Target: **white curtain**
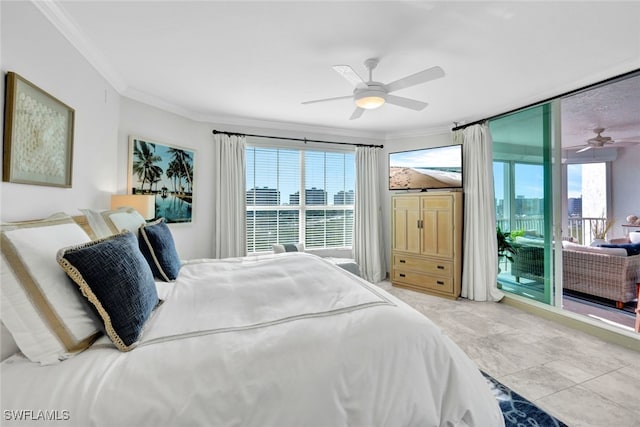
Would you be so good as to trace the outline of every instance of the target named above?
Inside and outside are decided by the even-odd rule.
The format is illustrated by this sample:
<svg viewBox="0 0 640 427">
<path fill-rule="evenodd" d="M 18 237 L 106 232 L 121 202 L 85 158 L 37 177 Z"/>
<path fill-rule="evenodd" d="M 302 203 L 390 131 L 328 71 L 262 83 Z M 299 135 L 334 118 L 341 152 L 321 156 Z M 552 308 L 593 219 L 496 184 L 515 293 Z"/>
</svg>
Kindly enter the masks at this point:
<svg viewBox="0 0 640 427">
<path fill-rule="evenodd" d="M 245 160 L 245 143 L 246 137 L 233 135 L 214 134 L 216 155 L 215 160 L 215 199 L 214 258 L 246 256 L 246 242 L 245 219 L 246 215 Z"/>
<path fill-rule="evenodd" d="M 500 301 L 504 295 L 497 287 L 497 270 L 498 266 L 493 175 L 492 140 L 488 127 L 484 125 L 473 125 L 454 132 L 453 137 L 454 143 L 463 143 L 464 206 L 463 271 L 461 296 L 476 301 Z"/>
<path fill-rule="evenodd" d="M 359 266 L 361 276 L 365 279 L 374 283 L 382 281 L 386 276 L 384 257 L 381 211 L 380 187 L 378 161 L 380 149 L 373 147 L 357 147 L 355 154 L 356 172 L 355 181 L 356 187 L 355 192 L 356 196 L 354 210 L 354 233 L 353 244 L 355 261 Z"/>
</svg>

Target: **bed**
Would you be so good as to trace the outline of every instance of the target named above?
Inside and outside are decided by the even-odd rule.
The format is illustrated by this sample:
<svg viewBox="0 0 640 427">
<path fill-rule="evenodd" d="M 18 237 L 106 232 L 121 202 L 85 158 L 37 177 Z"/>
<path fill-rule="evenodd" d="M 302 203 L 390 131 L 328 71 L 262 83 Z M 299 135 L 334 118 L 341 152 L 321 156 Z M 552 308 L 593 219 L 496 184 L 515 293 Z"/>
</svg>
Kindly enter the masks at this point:
<svg viewBox="0 0 640 427">
<path fill-rule="evenodd" d="M 74 292 L 64 295 L 65 303 L 78 296 L 77 305 L 59 310 L 67 315 L 75 313 L 75 320 L 67 325 L 79 342 L 88 342 L 81 351 L 53 350 L 58 356 L 27 357 L 22 350 L 5 359 L 0 366 L 3 425 L 47 425 L 43 421 L 67 425 L 96 426 L 503 426 L 503 419 L 496 400 L 474 363 L 445 335 L 430 320 L 384 290 L 315 255 L 304 253 L 274 254 L 217 260 L 209 259 L 181 261 L 176 277 L 161 281 L 153 271 L 154 304 L 134 340 L 115 340 L 110 329 L 118 327 L 115 311 L 106 323 L 101 312 L 86 301 L 100 288 L 85 289 L 73 282 L 79 277 L 64 274 L 64 261 L 73 264 L 88 283 L 90 275 L 70 257 L 79 248 L 101 249 L 104 241 L 112 242 L 117 238 L 89 236 L 70 250 L 68 234 L 73 225 L 65 219 L 64 241 L 46 243 L 49 252 L 57 246 L 58 268 L 63 273 L 55 287 Z M 10 303 L 12 262 L 6 248 L 20 251 L 21 241 L 3 230 L 2 317 L 21 349 L 33 354 L 14 323 L 10 327 Z M 131 244 L 131 231 L 125 231 L 116 237 Z M 33 271 L 36 281 L 46 273 Z M 117 307 L 127 306 L 129 301 L 117 301 Z"/>
</svg>

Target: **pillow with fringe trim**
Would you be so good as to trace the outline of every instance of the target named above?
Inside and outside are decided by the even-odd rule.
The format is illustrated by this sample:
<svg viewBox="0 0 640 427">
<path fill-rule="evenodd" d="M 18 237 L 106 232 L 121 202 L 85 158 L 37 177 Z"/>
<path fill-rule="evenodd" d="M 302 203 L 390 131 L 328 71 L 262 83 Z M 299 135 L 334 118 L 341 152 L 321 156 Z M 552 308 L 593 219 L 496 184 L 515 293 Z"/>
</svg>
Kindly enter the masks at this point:
<svg viewBox="0 0 640 427">
<path fill-rule="evenodd" d="M 79 286 L 81 291 L 104 324 L 105 331 L 117 348 L 122 351 L 129 351 L 137 345 L 146 322 L 159 301 L 152 272 L 138 247 L 138 240 L 131 231 L 126 232 L 81 245 L 60 249 L 57 254 L 57 260 L 69 277 Z"/>
</svg>

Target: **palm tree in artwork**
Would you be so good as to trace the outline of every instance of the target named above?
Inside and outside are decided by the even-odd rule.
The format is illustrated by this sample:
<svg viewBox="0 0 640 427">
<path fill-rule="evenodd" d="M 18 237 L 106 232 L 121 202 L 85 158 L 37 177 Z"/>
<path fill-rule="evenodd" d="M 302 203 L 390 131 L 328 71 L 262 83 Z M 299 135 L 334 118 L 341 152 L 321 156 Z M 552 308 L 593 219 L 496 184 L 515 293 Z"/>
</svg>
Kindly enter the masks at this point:
<svg viewBox="0 0 640 427">
<path fill-rule="evenodd" d="M 149 192 L 151 192 L 153 183 L 162 175 L 163 171 L 156 163 L 162 161 L 161 157 L 155 154 L 155 144 L 139 140 L 136 140 L 134 144 L 133 153 L 133 162 L 132 171 L 137 175 L 138 179 L 141 183 L 141 191 L 144 192 L 144 188 L 145 182 L 149 182 Z"/>
<path fill-rule="evenodd" d="M 176 193 L 179 184 L 181 184 L 181 174 L 182 168 L 178 161 L 174 159 L 169 164 L 165 174 L 166 174 L 167 178 L 171 179 L 172 184 L 173 188 L 173 192 Z"/>
<path fill-rule="evenodd" d="M 193 159 L 191 154 L 184 150 L 170 147 L 168 150 L 172 156 L 174 161 L 176 161 L 180 168 L 180 172 L 176 175 L 181 178 L 183 177 L 186 178 L 188 184 L 187 188 L 192 189 L 192 178 L 193 174 L 192 167 L 192 163 Z"/>
<path fill-rule="evenodd" d="M 188 163 L 185 170 L 183 171 L 183 175 L 186 179 L 188 184 L 187 189 L 187 193 L 192 193 L 193 172 L 193 167 L 192 163 Z"/>
</svg>

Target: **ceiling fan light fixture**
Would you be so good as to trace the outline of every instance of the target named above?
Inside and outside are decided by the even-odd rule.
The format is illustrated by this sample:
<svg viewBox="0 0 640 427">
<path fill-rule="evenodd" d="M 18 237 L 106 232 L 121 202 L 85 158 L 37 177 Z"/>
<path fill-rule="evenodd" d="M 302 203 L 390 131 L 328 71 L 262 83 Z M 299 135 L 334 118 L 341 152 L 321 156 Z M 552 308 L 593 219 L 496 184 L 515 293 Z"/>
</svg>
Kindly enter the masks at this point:
<svg viewBox="0 0 640 427">
<path fill-rule="evenodd" d="M 387 103 L 417 111 L 424 109 L 428 104 L 420 101 L 390 94 L 398 90 L 408 88 L 445 76 L 444 71 L 438 65 L 404 77 L 387 84 L 373 80 L 373 70 L 379 63 L 378 58 L 370 58 L 365 61 L 365 66 L 369 72 L 369 77 L 368 81 L 363 80 L 349 65 L 334 65 L 333 69 L 345 79 L 354 87 L 352 96 L 344 96 L 301 102 L 307 104 L 351 98 L 357 107 L 350 117 L 350 121 L 361 117 L 365 110 L 371 110 L 376 109 Z"/>
<path fill-rule="evenodd" d="M 380 91 L 370 90 L 366 90 L 356 95 L 355 99 L 355 103 L 358 107 L 369 110 L 378 108 L 382 106 L 386 101 L 385 93 Z"/>
</svg>

